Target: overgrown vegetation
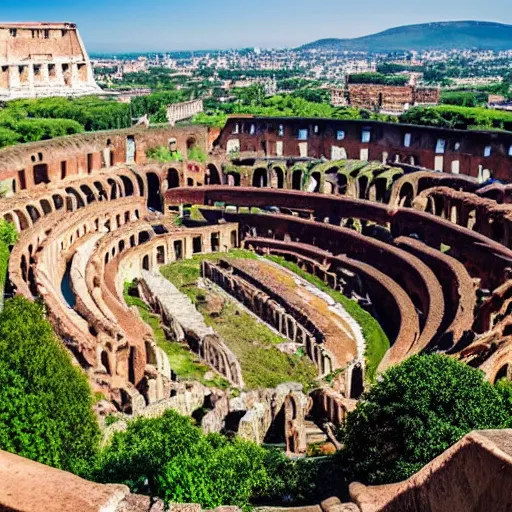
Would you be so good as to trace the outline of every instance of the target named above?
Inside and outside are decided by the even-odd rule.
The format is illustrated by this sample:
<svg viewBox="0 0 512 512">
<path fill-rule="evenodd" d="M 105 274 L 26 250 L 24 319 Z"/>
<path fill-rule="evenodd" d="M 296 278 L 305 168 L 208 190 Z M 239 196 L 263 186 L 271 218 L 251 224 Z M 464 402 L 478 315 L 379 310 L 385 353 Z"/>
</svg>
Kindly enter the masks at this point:
<svg viewBox="0 0 512 512">
<path fill-rule="evenodd" d="M 43 140 L 65 135 L 70 135 L 86 131 L 92 131 L 125 128 L 131 126 L 130 105 L 125 104 L 110 100 L 90 96 L 81 98 L 72 99 L 55 97 L 40 99 L 17 100 L 9 102 L 0 112 L 0 147 L 11 145 L 16 143 Z"/>
<path fill-rule="evenodd" d="M 339 491 L 341 481 L 339 469 L 331 460 L 288 460 L 282 452 L 268 450 L 257 445 L 237 438 L 231 440 L 219 434 L 204 435 L 190 420 L 168 410 L 162 417 L 153 419 L 139 419 L 129 422 L 127 431 L 114 434 L 111 443 L 103 450 L 90 474 L 94 480 L 107 483 L 125 483 L 134 492 L 156 496 L 174 503 L 199 503 L 204 508 L 213 508 L 223 505 L 235 505 L 247 510 L 253 502 L 296 503 L 315 503 Z"/>
<path fill-rule="evenodd" d="M 350 481 L 356 480 L 372 484 L 379 484 L 400 481 L 406 479 L 474 429 L 492 429 L 509 428 L 512 424 L 510 412 L 510 401 L 506 402 L 505 393 L 485 380 L 483 373 L 444 355 L 420 355 L 413 357 L 385 372 L 376 384 L 363 396 L 354 412 L 349 414 L 345 426 L 340 431 L 340 439 L 344 445 L 341 462 L 350 472 Z"/>
<path fill-rule="evenodd" d="M 178 150 L 174 151 L 170 151 L 170 149 L 164 146 L 158 146 L 153 148 L 150 148 L 146 151 L 146 155 L 149 160 L 154 160 L 162 163 L 169 162 L 180 162 L 184 160 L 181 154 Z"/>
<path fill-rule="evenodd" d="M 4 292 L 7 274 L 10 255 L 10 247 L 15 244 L 18 238 L 18 234 L 14 225 L 4 219 L 0 219 L 0 311 L 2 310 L 4 302 Z"/>
<path fill-rule="evenodd" d="M 6 301 L 4 310 L 0 315 L 0 449 L 8 451 L 51 466 L 81 474 L 86 470 L 96 453 L 99 437 L 99 428 L 92 410 L 93 399 L 86 376 L 73 364 L 67 351 L 56 338 L 49 323 L 44 317 L 42 305 L 17 297 Z"/>
<path fill-rule="evenodd" d="M 362 73 L 352 74 L 348 76 L 348 83 L 353 84 L 374 84 L 390 86 L 403 86 L 407 84 L 409 80 L 409 75 L 389 75 L 377 72 L 376 73 L 370 72 L 366 73 Z"/>
<path fill-rule="evenodd" d="M 512 130 L 512 112 L 482 108 L 478 107 L 473 108 L 454 105 L 440 105 L 435 107 L 416 107 L 412 108 L 400 117 L 400 122 L 445 128 L 466 130 L 469 129 L 480 129 L 484 130 L 495 129 Z"/>
<path fill-rule="evenodd" d="M 208 314 L 204 291 L 195 285 L 200 275 L 200 264 L 203 259 L 218 259 L 219 255 L 210 255 L 199 255 L 189 260 L 180 261 L 161 268 L 161 273 L 183 292 L 189 296 L 205 319 L 206 324 L 210 326 L 223 338 L 240 362 L 245 383 L 248 388 L 274 387 L 281 383 L 293 381 L 302 383 L 306 391 L 312 387 L 317 374 L 314 364 L 305 356 L 297 354 L 293 355 L 284 354 L 277 349 L 276 345 L 287 341 L 263 324 L 239 306 L 227 300 L 219 314 L 213 315 Z M 236 250 L 221 256 L 225 257 L 244 257 L 255 258 L 254 254 L 248 251 Z"/>
<path fill-rule="evenodd" d="M 184 380 L 197 380 L 208 386 L 213 386 L 221 389 L 225 389 L 229 387 L 229 382 L 217 374 L 212 380 L 206 380 L 205 375 L 210 372 L 209 367 L 199 361 L 197 356 L 185 346 L 178 342 L 168 340 L 161 325 L 159 316 L 152 313 L 150 307 L 142 300 L 133 294 L 133 283 L 125 283 L 124 290 L 124 297 L 127 305 L 136 307 L 143 321 L 152 328 L 154 339 L 158 346 L 167 354 L 171 368 L 178 378 Z"/>
<path fill-rule="evenodd" d="M 369 313 L 364 310 L 354 301 L 346 297 L 339 292 L 334 290 L 325 283 L 319 278 L 299 268 L 296 264 L 287 261 L 283 258 L 278 256 L 266 256 L 266 258 L 290 270 L 312 284 L 319 289 L 330 295 L 337 302 L 339 302 L 361 327 L 366 343 L 365 360 L 366 358 L 366 377 L 372 383 L 375 379 L 378 366 L 390 346 L 389 340 L 379 324 Z"/>
</svg>

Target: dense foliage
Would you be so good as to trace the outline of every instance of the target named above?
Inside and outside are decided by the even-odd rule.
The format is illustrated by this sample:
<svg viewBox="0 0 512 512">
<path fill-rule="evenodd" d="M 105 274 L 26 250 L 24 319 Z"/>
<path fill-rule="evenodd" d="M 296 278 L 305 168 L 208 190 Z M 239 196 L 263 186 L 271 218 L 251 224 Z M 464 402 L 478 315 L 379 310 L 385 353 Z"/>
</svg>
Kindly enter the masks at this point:
<svg viewBox="0 0 512 512">
<path fill-rule="evenodd" d="M 441 105 L 434 107 L 415 107 L 400 116 L 400 121 L 406 123 L 455 129 L 481 129 L 485 130 L 492 129 L 497 129 L 512 130 L 512 113 L 507 111 L 494 110 L 476 107 L 474 108 L 452 105 Z"/>
<path fill-rule="evenodd" d="M 100 99 L 96 97 L 88 97 L 73 99 L 53 97 L 51 98 L 11 101 L 0 112 L 0 147 L 11 145 L 16 143 L 43 140 L 55 137 L 74 134 L 86 131 L 90 131 L 125 128 L 131 125 L 130 106 L 111 100 Z"/>
<path fill-rule="evenodd" d="M 10 255 L 10 246 L 14 245 L 18 238 L 18 234 L 13 223 L 8 222 L 3 219 L 0 219 L 0 311 L 3 307 L 4 301 L 4 290 L 6 281 L 8 266 Z"/>
<path fill-rule="evenodd" d="M 348 83 L 353 84 L 376 84 L 390 86 L 401 86 L 406 85 L 410 78 L 406 75 L 387 75 L 380 73 L 360 73 L 358 74 L 352 74 L 348 76 Z"/>
<path fill-rule="evenodd" d="M 472 430 L 479 429 L 508 428 L 511 424 L 511 417 L 505 408 L 502 394 L 484 379 L 483 373 L 443 355 L 422 355 L 413 357 L 384 373 L 382 377 L 362 398 L 354 412 L 348 415 L 346 424 L 340 433 L 340 438 L 345 446 L 343 456 L 345 465 L 351 473 L 351 478 L 374 484 L 393 482 L 407 478 Z"/>
<path fill-rule="evenodd" d="M 4 310 L 0 315 L 0 448 L 55 467 L 79 473 L 83 472 L 95 454 L 99 437 L 99 429 L 92 410 L 92 395 L 85 375 L 74 365 L 65 349 L 56 338 L 48 321 L 44 318 L 42 306 L 19 297 L 6 301 Z"/>
<path fill-rule="evenodd" d="M 130 422 L 126 431 L 116 433 L 100 455 L 90 475 L 96 481 L 108 483 L 125 483 L 135 492 L 157 496 L 169 502 L 198 503 L 205 507 L 211 508 L 223 505 L 234 505 L 247 508 L 250 502 L 281 502 L 285 497 L 294 503 L 316 502 L 337 492 L 341 482 L 340 469 L 330 460 L 323 460 L 320 464 L 315 460 L 289 461 L 282 452 L 266 449 L 255 444 L 237 438 L 233 439 L 217 434 L 204 435 L 199 428 L 193 425 L 190 419 L 182 416 L 173 411 L 167 411 L 162 417 L 151 419 L 140 418 Z"/>
</svg>

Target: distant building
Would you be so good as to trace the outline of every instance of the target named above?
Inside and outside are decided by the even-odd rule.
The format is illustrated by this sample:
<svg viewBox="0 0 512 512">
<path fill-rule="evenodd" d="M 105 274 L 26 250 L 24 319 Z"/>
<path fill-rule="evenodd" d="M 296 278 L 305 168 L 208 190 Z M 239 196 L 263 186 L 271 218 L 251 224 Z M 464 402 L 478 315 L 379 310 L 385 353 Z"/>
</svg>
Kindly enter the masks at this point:
<svg viewBox="0 0 512 512">
<path fill-rule="evenodd" d="M 363 108 L 393 114 L 399 114 L 404 112 L 413 106 L 420 105 L 435 105 L 439 103 L 440 89 L 436 88 L 418 87 L 414 85 L 392 86 L 377 84 L 349 84 L 347 89 L 332 89 L 331 94 L 331 105 L 337 107 L 347 105 L 347 98 L 349 105 L 358 108 Z"/>
<path fill-rule="evenodd" d="M 85 48 L 75 24 L 71 23 L 0 23 L 0 100 L 9 100 L 21 98 L 33 98 L 55 96 L 82 96 L 101 92 L 94 79 L 92 67 Z"/>
</svg>

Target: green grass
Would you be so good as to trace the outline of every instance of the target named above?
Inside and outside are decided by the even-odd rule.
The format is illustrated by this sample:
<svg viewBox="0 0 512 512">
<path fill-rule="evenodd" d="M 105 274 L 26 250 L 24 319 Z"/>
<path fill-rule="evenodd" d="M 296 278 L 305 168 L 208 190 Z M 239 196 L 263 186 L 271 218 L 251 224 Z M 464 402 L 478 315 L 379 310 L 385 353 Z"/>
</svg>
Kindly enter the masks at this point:
<svg viewBox="0 0 512 512">
<path fill-rule="evenodd" d="M 180 343 L 167 340 L 163 329 L 160 323 L 160 319 L 157 315 L 153 314 L 150 308 L 144 301 L 139 298 L 129 295 L 129 290 L 132 283 L 125 283 L 124 296 L 126 302 L 128 306 L 136 306 L 142 319 L 153 331 L 153 336 L 156 343 L 167 355 L 172 369 L 179 379 L 186 380 L 197 380 L 208 386 L 217 387 L 226 390 L 229 386 L 229 382 L 217 374 L 213 380 L 207 380 L 204 378 L 206 373 L 210 371 L 209 367 L 198 360 L 198 357 L 185 346 Z"/>
<path fill-rule="evenodd" d="M 290 270 L 316 287 L 330 295 L 335 301 L 339 302 L 361 327 L 366 343 L 365 360 L 366 358 L 366 379 L 374 383 L 378 366 L 390 346 L 389 340 L 378 322 L 367 312 L 363 309 L 354 301 L 346 297 L 339 292 L 334 290 L 325 283 L 319 278 L 301 269 L 293 263 L 286 261 L 284 258 L 276 256 L 267 256 L 266 258 Z"/>
<path fill-rule="evenodd" d="M 162 274 L 173 283 L 176 287 L 189 296 L 205 319 L 205 323 L 213 328 L 223 339 L 239 360 L 245 384 L 247 389 L 273 387 L 285 382 L 300 382 L 306 391 L 314 387 L 317 370 L 313 363 L 303 354 L 286 355 L 278 350 L 275 345 L 287 341 L 252 316 L 243 308 L 228 300 L 218 316 L 213 317 L 208 314 L 204 297 L 205 293 L 195 285 L 200 275 L 200 264 L 203 259 L 215 260 L 220 257 L 231 258 L 236 257 L 257 258 L 251 251 L 235 250 L 227 254 L 199 255 L 190 260 L 181 261 L 160 268 Z"/>
</svg>

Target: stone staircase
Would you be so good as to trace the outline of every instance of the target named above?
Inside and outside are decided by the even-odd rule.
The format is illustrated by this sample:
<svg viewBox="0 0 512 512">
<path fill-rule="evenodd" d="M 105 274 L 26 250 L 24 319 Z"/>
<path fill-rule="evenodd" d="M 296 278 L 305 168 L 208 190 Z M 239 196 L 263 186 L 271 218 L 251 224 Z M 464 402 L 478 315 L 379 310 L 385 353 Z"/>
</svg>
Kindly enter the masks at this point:
<svg viewBox="0 0 512 512">
<path fill-rule="evenodd" d="M 306 431 L 306 437 L 307 445 L 315 444 L 320 443 L 324 443 L 328 441 L 327 435 L 313 422 L 307 419 L 304 423 Z"/>
</svg>

